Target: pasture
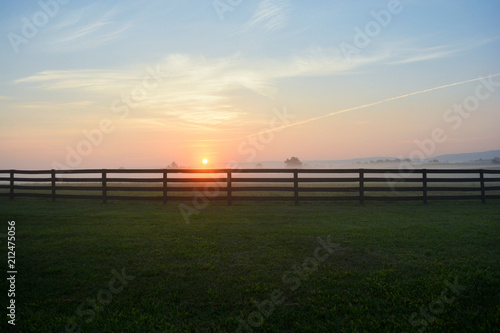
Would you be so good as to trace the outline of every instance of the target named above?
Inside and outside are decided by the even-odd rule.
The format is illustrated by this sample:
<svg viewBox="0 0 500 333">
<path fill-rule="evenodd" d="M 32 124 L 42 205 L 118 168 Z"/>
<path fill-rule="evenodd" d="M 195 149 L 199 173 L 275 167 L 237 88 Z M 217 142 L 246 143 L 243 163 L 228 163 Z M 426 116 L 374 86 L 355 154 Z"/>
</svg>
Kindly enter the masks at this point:
<svg viewBox="0 0 500 333">
<path fill-rule="evenodd" d="M 186 222 L 179 210 L 177 202 L 157 202 L 80 200 L 64 199 L 53 202 L 49 199 L 29 198 L 0 198 L 1 235 L 7 233 L 7 221 L 16 220 L 16 295 L 17 313 L 15 330 L 21 332 L 344 332 L 494 332 L 500 327 L 500 201 L 495 199 L 483 204 L 479 201 L 434 201 L 425 205 L 420 202 L 369 202 L 362 206 L 357 201 L 303 202 L 298 207 L 289 202 L 238 202 L 229 207 L 222 201 L 211 202 Z M 1 237 L 2 257 L 6 257 L 6 239 Z M 4 313 L 1 328 L 9 330 Z M 2 308 L 6 311 L 6 297 L 2 295 Z M 2 290 L 8 290 L 7 280 L 3 279 Z"/>
</svg>

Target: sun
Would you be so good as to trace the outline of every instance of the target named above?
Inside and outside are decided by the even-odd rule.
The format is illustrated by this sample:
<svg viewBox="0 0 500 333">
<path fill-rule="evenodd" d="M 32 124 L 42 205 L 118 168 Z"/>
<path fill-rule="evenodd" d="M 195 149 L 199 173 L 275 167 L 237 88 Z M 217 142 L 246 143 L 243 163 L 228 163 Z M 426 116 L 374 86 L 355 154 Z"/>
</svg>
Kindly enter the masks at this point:
<svg viewBox="0 0 500 333">
<path fill-rule="evenodd" d="M 208 162 L 208 160 L 207 159 L 203 159 L 202 162 L 205 166 Z"/>
</svg>

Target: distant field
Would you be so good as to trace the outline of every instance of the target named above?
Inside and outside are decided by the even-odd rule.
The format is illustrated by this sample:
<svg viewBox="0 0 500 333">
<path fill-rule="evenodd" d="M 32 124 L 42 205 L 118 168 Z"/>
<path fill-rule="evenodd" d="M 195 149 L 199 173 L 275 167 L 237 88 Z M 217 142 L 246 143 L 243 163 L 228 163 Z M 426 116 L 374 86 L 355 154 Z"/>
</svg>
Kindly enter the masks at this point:
<svg viewBox="0 0 500 333">
<path fill-rule="evenodd" d="M 1 236 L 7 232 L 7 221 L 16 220 L 17 309 L 16 332 L 133 332 L 251 332 L 381 332 L 496 332 L 500 326 L 500 200 L 490 200 L 485 204 L 475 201 L 387 203 L 370 201 L 363 206 L 356 202 L 301 202 L 298 207 L 286 202 L 259 203 L 243 202 L 228 206 L 223 202 L 212 202 L 185 221 L 175 203 L 109 201 L 106 205 L 94 200 L 57 200 L 28 198 L 0 199 Z M 5 317 L 7 281 L 2 279 L 3 330 L 8 329 Z M 6 239 L 1 237 L 2 257 L 6 258 Z M 334 245 L 322 247 L 329 237 Z"/>
</svg>

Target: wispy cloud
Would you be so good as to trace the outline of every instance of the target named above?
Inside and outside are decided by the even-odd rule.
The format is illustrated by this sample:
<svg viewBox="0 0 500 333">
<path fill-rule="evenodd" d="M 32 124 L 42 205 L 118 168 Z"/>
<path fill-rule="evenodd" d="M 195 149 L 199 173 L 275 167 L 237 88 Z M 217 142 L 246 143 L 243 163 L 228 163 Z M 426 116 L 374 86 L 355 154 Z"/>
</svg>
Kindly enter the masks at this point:
<svg viewBox="0 0 500 333">
<path fill-rule="evenodd" d="M 24 83 L 35 83 L 40 87 L 47 90 L 72 89 L 85 89 L 95 91 L 108 89 L 113 86 L 124 89 L 130 86 L 130 82 L 135 76 L 131 73 L 119 71 L 105 70 L 52 70 L 50 71 L 43 71 L 31 76 L 13 81 L 17 84 Z"/>
<path fill-rule="evenodd" d="M 283 77 L 327 76 L 345 74 L 351 71 L 368 64 L 380 62 L 387 59 L 388 53 L 378 53 L 368 56 L 358 56 L 355 61 L 348 63 L 343 56 L 337 49 L 316 47 L 305 51 L 295 55 L 289 60 L 277 65 L 278 70 L 276 75 Z"/>
<path fill-rule="evenodd" d="M 277 94 L 278 79 L 294 77 L 345 75 L 358 71 L 364 66 L 379 64 L 403 64 L 446 57 L 466 49 L 466 47 L 447 45 L 437 47 L 419 48 L 406 44 L 404 48 L 396 48 L 395 51 L 383 49 L 367 56 L 358 56 L 355 62 L 347 63 L 338 49 L 313 48 L 284 59 L 248 59 L 238 55 L 216 58 L 197 57 L 184 54 L 171 54 L 157 64 L 143 64 L 132 69 L 112 70 L 86 70 L 43 71 L 31 76 L 16 80 L 15 84 L 30 84 L 43 89 L 73 91 L 78 94 L 90 93 L 91 98 L 96 98 L 95 93 L 109 97 L 110 103 L 117 98 L 121 99 L 130 94 L 134 87 L 141 87 L 145 77 L 149 75 L 147 68 L 156 68 L 161 81 L 158 87 L 147 91 L 147 97 L 137 104 L 141 112 L 135 115 L 141 118 L 174 118 L 193 124 L 215 125 L 231 121 L 232 124 L 243 122 L 244 115 L 251 112 L 242 101 L 256 93 L 264 98 L 272 98 Z"/>
<path fill-rule="evenodd" d="M 450 45 L 442 45 L 440 46 L 419 49 L 415 48 L 411 48 L 400 50 L 397 60 L 390 61 L 391 64 L 406 64 L 416 62 L 435 60 L 445 58 L 450 56 L 461 51 L 459 49 Z"/>
<path fill-rule="evenodd" d="M 54 24 L 50 29 L 51 35 L 49 45 L 56 50 L 61 51 L 72 51 L 99 47 L 108 43 L 120 37 L 125 31 L 131 27 L 131 22 L 123 22 L 115 19 L 119 10 L 116 7 L 110 10 L 104 11 L 94 5 L 90 5 L 76 12 L 68 14 L 63 20 Z M 87 17 L 99 17 L 88 21 Z"/>
<path fill-rule="evenodd" d="M 404 64 L 441 59 L 449 57 L 459 53 L 477 48 L 490 43 L 498 41 L 500 37 L 495 37 L 493 38 L 486 38 L 469 42 L 465 42 L 457 44 L 450 44 L 427 47 L 419 47 L 413 43 L 407 43 L 410 45 L 401 45 L 388 48 L 389 49 L 398 50 L 390 62 L 392 64 Z"/>
<path fill-rule="evenodd" d="M 66 110 L 78 108 L 85 108 L 95 103 L 91 101 L 79 101 L 77 102 L 60 103 L 54 102 L 47 102 L 27 103 L 15 104 L 15 106 L 22 109 L 41 110 Z"/>
<path fill-rule="evenodd" d="M 244 31 L 255 29 L 264 29 L 265 33 L 270 33 L 278 31 L 286 27 L 290 19 L 290 14 L 292 7 L 289 0 L 262 0 L 259 4 L 249 20 L 244 27 Z"/>
<path fill-rule="evenodd" d="M 281 61 L 249 60 L 237 55 L 228 57 L 214 58 L 195 57 L 182 54 L 172 54 L 157 64 L 143 65 L 141 69 L 106 70 L 75 70 L 43 71 L 28 77 L 16 80 L 15 84 L 29 84 L 47 90 L 58 90 L 73 91 L 77 94 L 90 93 L 93 98 L 102 99 L 103 96 L 110 96 L 110 104 L 113 99 L 122 98 L 130 93 L 134 87 L 141 87 L 144 79 L 148 74 L 147 68 L 157 68 L 161 81 L 158 87 L 147 92 L 147 97 L 138 104 L 141 118 L 154 117 L 175 118 L 189 123 L 213 125 L 230 122 L 233 124 L 244 123 L 244 115 L 250 112 L 244 101 L 257 94 L 265 98 L 272 98 L 277 94 L 276 80 L 285 77 L 332 75 L 345 71 L 350 68 L 340 57 L 327 50 L 318 49 Z M 103 95 L 96 97 L 95 93 Z"/>
<path fill-rule="evenodd" d="M 194 123 L 215 125 L 230 120 L 234 120 L 245 114 L 245 111 L 235 105 L 231 92 L 248 89 L 258 91 L 262 94 L 267 94 L 265 85 L 260 78 L 254 73 L 238 69 L 238 61 L 233 57 L 208 60 L 202 57 L 192 57 L 184 55 L 170 55 L 158 64 L 143 65 L 141 69 L 103 70 L 44 71 L 28 77 L 16 80 L 15 84 L 30 84 L 48 90 L 59 90 L 74 91 L 79 94 L 88 93 L 95 97 L 95 93 L 110 97 L 110 103 L 116 98 L 120 99 L 130 94 L 135 87 L 143 87 L 144 79 L 150 76 L 148 69 L 154 68 L 160 82 L 157 88 L 147 90 L 147 98 L 136 103 L 141 111 L 134 116 L 145 118 L 152 117 L 177 118 L 183 121 Z"/>
<path fill-rule="evenodd" d="M 109 24 L 109 22 L 100 22 L 98 21 L 82 27 L 77 29 L 74 29 L 71 34 L 68 34 L 56 41 L 59 43 L 63 43 L 77 40 L 82 38 L 99 30 Z"/>
</svg>

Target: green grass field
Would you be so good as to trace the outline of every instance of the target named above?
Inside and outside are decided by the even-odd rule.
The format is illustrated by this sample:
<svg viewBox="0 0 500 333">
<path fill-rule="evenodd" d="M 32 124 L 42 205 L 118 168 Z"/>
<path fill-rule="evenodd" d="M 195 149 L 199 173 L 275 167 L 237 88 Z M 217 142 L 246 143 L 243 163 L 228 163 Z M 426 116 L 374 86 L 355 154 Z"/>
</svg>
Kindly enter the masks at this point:
<svg viewBox="0 0 500 333">
<path fill-rule="evenodd" d="M 0 206 L 2 256 L 7 267 L 7 221 L 16 220 L 16 327 L 8 326 L 6 313 L 8 282 L 2 278 L 2 330 L 22 332 L 223 332 L 392 332 L 494 332 L 500 328 L 500 202 L 491 200 L 486 205 L 473 201 L 462 202 L 396 203 L 370 202 L 361 207 L 357 202 L 303 203 L 296 207 L 286 202 L 252 203 L 243 202 L 228 206 L 224 203 L 211 203 L 186 223 L 176 203 L 132 202 L 108 202 L 65 200 L 57 201 L 17 198 L 13 201 L 1 197 Z M 334 245 L 322 246 L 329 238 Z"/>
</svg>

